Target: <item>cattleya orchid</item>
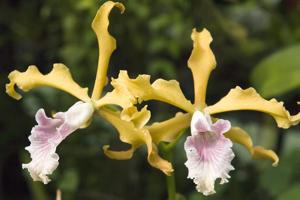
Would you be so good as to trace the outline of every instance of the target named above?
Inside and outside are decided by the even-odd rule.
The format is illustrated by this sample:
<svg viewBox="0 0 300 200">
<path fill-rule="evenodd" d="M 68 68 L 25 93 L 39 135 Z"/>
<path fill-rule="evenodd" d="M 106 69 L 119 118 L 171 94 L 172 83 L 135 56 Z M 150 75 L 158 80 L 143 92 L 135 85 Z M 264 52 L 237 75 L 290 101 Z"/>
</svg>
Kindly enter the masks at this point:
<svg viewBox="0 0 300 200">
<path fill-rule="evenodd" d="M 188 169 L 188 178 L 193 179 L 197 190 L 205 195 L 207 195 L 215 193 L 214 186 L 216 179 L 221 178 L 220 184 L 228 182 L 229 172 L 234 169 L 231 162 L 234 157 L 232 149 L 232 142 L 238 143 L 244 146 L 249 152 L 253 159 L 269 159 L 273 162 L 273 166 L 277 165 L 279 161 L 278 156 L 272 151 L 259 146 L 253 146 L 253 142 L 247 132 L 238 127 L 232 127 L 230 122 L 227 120 L 212 118 L 211 115 L 230 111 L 247 110 L 259 111 L 270 115 L 274 118 L 279 128 L 288 128 L 299 123 L 300 119 L 300 114 L 294 115 L 290 115 L 281 102 L 274 99 L 266 100 L 259 95 L 254 88 L 243 89 L 239 87 L 230 90 L 228 94 L 219 101 L 213 105 L 206 106 L 206 91 L 209 77 L 211 72 L 216 66 L 216 59 L 210 47 L 212 40 L 210 32 L 205 29 L 199 32 L 194 29 L 191 35 L 193 42 L 193 49 L 190 57 L 188 61 L 188 66 L 192 72 L 194 83 L 194 104 L 186 99 L 180 88 L 179 83 L 175 80 L 168 81 L 161 79 L 156 80 L 151 84 L 149 75 L 140 75 L 134 79 L 129 78 L 127 71 L 120 71 L 118 78 L 110 81 L 114 88 L 112 92 L 107 93 L 102 99 L 97 102 L 100 105 L 113 101 L 118 97 L 126 100 L 122 106 L 124 114 L 130 113 L 133 105 L 149 100 L 155 100 L 165 102 L 185 111 L 187 113 L 178 113 L 175 117 L 162 122 L 156 123 L 145 127 L 150 133 L 154 144 L 157 145 L 162 142 L 176 142 L 186 128 L 191 127 L 191 136 L 187 137 L 184 147 L 187 155 L 187 160 L 185 164 Z M 123 154 L 125 152 L 110 152 L 106 146 L 104 149 L 111 158 L 122 159 L 126 157 L 130 158 L 136 146 L 132 138 L 134 134 L 121 134 L 120 137 L 122 141 L 132 144 L 132 148 Z M 173 171 L 171 165 L 156 165 L 163 166 L 162 171 L 168 174 Z"/>
<path fill-rule="evenodd" d="M 10 73 L 8 77 L 10 81 L 6 86 L 6 91 L 8 95 L 18 100 L 23 97 L 15 91 L 15 86 L 26 92 L 32 89 L 45 86 L 59 89 L 72 95 L 79 100 L 65 112 L 58 112 L 51 117 L 47 117 L 43 109 L 39 109 L 36 114 L 37 125 L 33 127 L 29 139 L 31 143 L 26 149 L 30 154 L 32 161 L 26 164 L 23 164 L 23 168 L 27 168 L 34 181 L 41 181 L 46 184 L 50 181 L 48 176 L 56 169 L 59 163 L 59 157 L 55 152 L 58 145 L 68 136 L 80 128 L 84 128 L 88 126 L 94 113 L 98 114 L 104 119 L 109 122 L 122 134 L 132 134 L 131 138 L 126 137 L 125 142 L 133 143 L 135 148 L 142 144 L 146 144 L 148 151 L 148 160 L 154 166 L 161 169 L 167 168 L 171 168 L 169 163 L 160 158 L 154 145 L 153 145 L 151 136 L 148 130 L 142 128 L 148 120 L 150 116 L 150 112 L 145 107 L 139 112 L 133 105 L 122 113 L 118 111 L 113 111 L 106 105 L 115 105 L 121 107 L 127 103 L 127 99 L 123 99 L 116 96 L 104 103 L 102 99 L 102 91 L 106 84 L 107 80 L 106 74 L 108 69 L 110 56 L 116 48 L 116 40 L 108 33 L 109 15 L 112 9 L 116 7 L 123 13 L 125 9 L 124 4 L 108 1 L 100 7 L 92 23 L 92 27 L 98 39 L 99 53 L 98 68 L 95 83 L 91 97 L 88 94 L 88 89 L 82 87 L 74 81 L 68 68 L 63 64 L 54 64 L 52 71 L 45 75 L 41 74 L 36 66 L 29 66 L 26 72 L 20 72 L 16 70 Z M 117 155 L 119 159 L 128 158 L 127 152 L 108 152 L 109 156 Z"/>
<path fill-rule="evenodd" d="M 191 36 L 195 46 L 187 63 L 192 72 L 194 81 L 194 104 L 186 99 L 177 81 L 173 80 L 167 81 L 160 78 L 151 84 L 149 75 L 140 75 L 135 79 L 130 79 L 126 71 L 120 71 L 118 78 L 111 81 L 114 90 L 103 95 L 103 90 L 107 81 L 106 76 L 111 55 L 116 47 L 116 41 L 108 31 L 109 20 L 108 16 L 114 7 L 118 7 L 122 13 L 125 9 L 124 4 L 108 1 L 100 7 L 92 23 L 92 27 L 98 39 L 99 55 L 97 73 L 92 95 L 88 96 L 88 89 L 80 86 L 74 81 L 68 68 L 62 64 L 54 64 L 52 71 L 44 76 L 35 66 L 29 66 L 26 72 L 12 71 L 9 76 L 10 82 L 6 87 L 6 91 L 9 95 L 17 100 L 21 99 L 21 95 L 15 91 L 15 86 L 26 92 L 32 89 L 45 86 L 57 88 L 71 94 L 79 100 L 65 112 L 59 112 L 48 118 L 43 109 L 39 109 L 36 114 L 37 125 L 33 127 L 29 139 L 31 143 L 27 148 L 31 156 L 31 162 L 23 165 L 30 173 L 33 180 L 41 181 L 46 184 L 50 181 L 48 176 L 57 168 L 59 157 L 55 152 L 57 147 L 66 137 L 80 128 L 84 128 L 88 126 L 94 113 L 99 115 L 114 126 L 118 130 L 121 141 L 132 145 L 128 150 L 120 151 L 111 150 L 108 144 L 103 147 L 104 153 L 109 157 L 115 159 L 130 159 L 137 148 L 145 144 L 148 152 L 148 161 L 151 166 L 159 169 L 167 175 L 171 175 L 173 171 L 172 164 L 159 156 L 157 147 L 161 142 L 172 143 L 176 142 L 186 128 L 191 127 L 191 136 L 187 137 L 184 148 L 188 159 L 185 164 L 189 170 L 188 177 L 194 180 L 197 190 L 206 195 L 214 193 L 215 180 L 220 178 L 222 183 L 227 182 L 230 177 L 228 173 L 235 168 L 230 164 L 234 156 L 232 149 L 232 142 L 238 143 L 246 147 L 254 159 L 268 158 L 272 160 L 275 167 L 279 160 L 277 155 L 272 151 L 259 146 L 254 146 L 250 137 L 245 131 L 237 127 L 232 127 L 230 121 L 211 117 L 212 115 L 224 112 L 242 110 L 255 110 L 271 115 L 277 123 L 278 127 L 285 128 L 298 124 L 300 120 L 300 114 L 292 116 L 284 107 L 282 102 L 278 102 L 274 99 L 268 101 L 262 98 L 253 88 L 245 89 L 238 87 L 234 88 L 223 98 L 213 105 L 207 106 L 205 101 L 207 84 L 211 72 L 216 66 L 216 61 L 210 46 L 212 38 L 209 32 L 205 29 L 199 33 L 194 29 Z M 151 114 L 145 105 L 140 111 L 135 105 L 148 100 L 155 100 L 165 102 L 185 111 L 168 120 L 147 125 Z M 120 109 L 111 109 L 109 105 L 113 105 Z"/>
</svg>

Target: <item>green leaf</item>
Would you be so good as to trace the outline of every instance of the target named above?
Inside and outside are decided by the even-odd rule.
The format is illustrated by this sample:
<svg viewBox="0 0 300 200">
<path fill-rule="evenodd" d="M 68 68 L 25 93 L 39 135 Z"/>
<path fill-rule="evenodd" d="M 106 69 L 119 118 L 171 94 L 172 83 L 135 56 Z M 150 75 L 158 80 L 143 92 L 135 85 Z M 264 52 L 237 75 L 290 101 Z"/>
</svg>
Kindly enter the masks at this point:
<svg viewBox="0 0 300 200">
<path fill-rule="evenodd" d="M 265 97 L 269 97 L 283 94 L 295 89 L 300 89 L 300 43 L 291 47 L 286 48 L 275 53 L 262 60 L 254 69 L 251 75 L 252 82 L 256 87 L 261 94 Z"/>
</svg>

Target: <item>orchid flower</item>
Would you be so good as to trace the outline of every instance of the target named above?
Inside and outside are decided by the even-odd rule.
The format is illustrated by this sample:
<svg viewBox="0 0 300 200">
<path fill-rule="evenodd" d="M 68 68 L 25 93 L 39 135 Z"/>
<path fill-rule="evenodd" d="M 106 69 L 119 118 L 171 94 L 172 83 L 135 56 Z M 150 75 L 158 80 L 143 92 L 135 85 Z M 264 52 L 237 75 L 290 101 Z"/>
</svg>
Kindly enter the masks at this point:
<svg viewBox="0 0 300 200">
<path fill-rule="evenodd" d="M 194 104 L 186 99 L 177 81 L 173 80 L 168 81 L 161 79 L 156 80 L 151 84 L 149 75 L 140 75 L 134 79 L 129 78 L 127 71 L 120 71 L 118 78 L 112 79 L 111 84 L 115 87 L 113 91 L 108 93 L 101 99 L 96 102 L 97 106 L 113 101 L 117 101 L 116 97 L 124 99 L 122 107 L 124 112 L 129 113 L 133 105 L 149 100 L 155 100 L 164 102 L 172 105 L 186 112 L 184 113 L 178 113 L 175 117 L 162 122 L 156 123 L 145 127 L 150 133 L 155 147 L 162 142 L 175 142 L 181 135 L 182 131 L 191 126 L 191 136 L 187 137 L 184 147 L 187 155 L 187 160 L 185 164 L 188 169 L 188 178 L 192 179 L 196 185 L 197 190 L 205 195 L 211 194 L 215 192 L 214 187 L 216 179 L 221 178 L 221 183 L 226 183 L 230 177 L 229 172 L 234 169 L 231 162 L 234 157 L 232 149 L 232 142 L 243 145 L 249 152 L 253 159 L 271 159 L 274 167 L 278 164 L 279 160 L 278 156 L 272 151 L 259 146 L 253 146 L 253 142 L 247 132 L 238 127 L 232 127 L 230 122 L 227 120 L 212 118 L 211 115 L 225 112 L 243 110 L 249 110 L 261 112 L 271 115 L 275 120 L 279 128 L 288 128 L 299 123 L 300 119 L 300 114 L 291 116 L 282 103 L 274 99 L 266 100 L 259 95 L 254 88 L 243 89 L 239 87 L 230 90 L 228 94 L 216 103 L 209 106 L 206 105 L 206 91 L 209 77 L 212 71 L 216 66 L 216 59 L 210 47 L 212 40 L 210 32 L 205 29 L 199 32 L 194 29 L 191 35 L 193 42 L 193 49 L 190 57 L 188 61 L 188 66 L 192 72 L 194 84 Z M 118 159 L 124 155 L 113 152 L 113 154 L 106 146 L 105 151 L 110 157 Z M 132 140 L 133 134 L 120 134 L 121 141 Z M 134 145 L 126 154 L 131 155 L 135 149 Z M 168 168 L 167 175 L 174 170 L 172 168 Z M 165 173 L 167 168 L 159 168 Z"/>
<path fill-rule="evenodd" d="M 80 128 L 84 128 L 88 126 L 94 113 L 98 114 L 104 119 L 109 122 L 122 134 L 132 135 L 129 137 L 124 137 L 124 141 L 132 144 L 136 148 L 143 144 L 147 144 L 148 154 L 148 160 L 152 165 L 162 169 L 164 168 L 168 169 L 172 167 L 168 162 L 159 157 L 157 150 L 153 145 L 152 138 L 148 130 L 143 129 L 144 124 L 149 120 L 150 114 L 146 107 L 139 111 L 132 105 L 131 108 L 121 113 L 118 111 L 111 111 L 106 105 L 115 105 L 121 107 L 129 101 L 125 98 L 121 98 L 117 96 L 108 100 L 105 98 L 106 102 L 99 105 L 98 102 L 102 101 L 103 91 L 107 81 L 107 72 L 111 55 L 116 48 L 116 40 L 108 33 L 109 15 L 112 9 L 116 7 L 123 13 L 125 9 L 124 4 L 108 1 L 100 7 L 92 23 L 92 27 L 98 40 L 99 54 L 97 73 L 92 95 L 88 96 L 88 89 L 82 87 L 74 81 L 68 68 L 63 64 L 54 64 L 52 71 L 45 75 L 41 74 L 36 66 L 29 66 L 26 72 L 20 72 L 16 70 L 10 73 L 8 77 L 10 81 L 6 86 L 6 91 L 8 95 L 18 100 L 23 97 L 15 90 L 15 86 L 26 92 L 37 87 L 52 87 L 63 91 L 70 94 L 79 100 L 65 112 L 58 112 L 52 117 L 48 117 L 43 109 L 39 109 L 36 114 L 37 125 L 32 128 L 29 138 L 30 144 L 26 149 L 30 154 L 32 160 L 28 163 L 23 165 L 29 172 L 34 181 L 42 181 L 45 185 L 50 181 L 49 177 L 59 164 L 59 155 L 55 152 L 58 145 L 68 136 Z M 119 159 L 128 159 L 128 152 L 117 153 Z M 110 153 L 114 156 L 114 151 Z"/>
</svg>

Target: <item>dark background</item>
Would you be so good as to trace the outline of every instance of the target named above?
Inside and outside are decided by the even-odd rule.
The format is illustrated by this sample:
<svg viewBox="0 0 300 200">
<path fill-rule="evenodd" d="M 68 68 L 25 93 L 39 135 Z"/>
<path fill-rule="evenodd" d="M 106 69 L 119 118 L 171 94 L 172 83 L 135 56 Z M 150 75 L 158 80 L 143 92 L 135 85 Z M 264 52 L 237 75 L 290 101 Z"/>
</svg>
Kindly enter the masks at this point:
<svg viewBox="0 0 300 200">
<path fill-rule="evenodd" d="M 21 169 L 21 164 L 29 161 L 29 153 L 23 148 L 29 145 L 28 137 L 34 123 L 34 113 L 41 107 L 48 111 L 64 111 L 75 102 L 73 98 L 59 91 L 46 88 L 36 89 L 25 95 L 22 100 L 16 101 L 5 94 L 5 85 L 8 81 L 7 76 L 14 68 L 24 72 L 30 64 L 35 64 L 44 73 L 50 72 L 53 63 L 62 62 L 70 68 L 74 78 L 80 85 L 92 87 L 96 71 L 98 52 L 96 38 L 90 27 L 93 18 L 98 8 L 105 1 L 93 0 L 0 0 L 0 175 L 0 200 L 21 199 L 45 200 L 54 199 L 57 187 L 62 190 L 63 200 L 74 199 L 106 199 L 110 200 L 133 199 L 158 200 L 167 198 L 164 175 L 159 171 L 150 167 L 146 159 L 146 149 L 140 148 L 131 160 L 125 161 L 110 160 L 102 153 L 102 146 L 108 143 L 116 147 L 121 146 L 116 131 L 108 124 L 98 118 L 94 118 L 92 125 L 73 134 L 59 146 L 57 151 L 60 156 L 60 165 L 52 176 L 52 181 L 47 185 L 37 182 L 33 182 L 26 171 Z M 116 77 L 120 69 L 127 69 L 131 77 L 144 73 L 152 74 L 152 78 L 177 79 L 189 100 L 193 98 L 193 84 L 191 74 L 186 64 L 192 48 L 190 36 L 193 27 L 200 29 L 206 27 L 211 33 L 214 39 L 212 47 L 217 59 L 218 65 L 211 77 L 208 88 L 208 104 L 214 103 L 236 85 L 246 88 L 253 86 L 267 99 L 274 97 L 285 102 L 286 107 L 294 114 L 300 111 L 295 102 L 300 101 L 300 0 L 295 0 L 150 0 L 128 0 L 123 2 L 127 11 L 121 16 L 115 9 L 110 16 L 110 31 L 117 40 L 118 48 L 112 58 L 108 77 Z M 270 148 L 280 154 L 281 162 L 277 168 L 272 168 L 268 161 L 253 161 L 244 148 L 238 145 L 234 146 L 236 156 L 233 162 L 236 170 L 231 173 L 232 177 L 229 183 L 222 186 L 216 184 L 217 194 L 206 198 L 197 192 L 191 180 L 186 179 L 187 171 L 184 165 L 186 158 L 183 149 L 184 137 L 175 148 L 174 166 L 176 171 L 177 191 L 190 200 L 206 199 L 217 200 L 253 200 L 297 200 L 300 195 L 300 143 L 299 126 L 286 130 L 277 129 L 273 120 L 268 116 L 252 112 L 238 112 L 221 115 L 222 118 L 230 119 L 234 125 L 239 125 L 250 133 L 255 144 Z M 165 119 L 173 115 L 177 110 L 162 103 L 150 102 L 153 120 Z"/>
</svg>

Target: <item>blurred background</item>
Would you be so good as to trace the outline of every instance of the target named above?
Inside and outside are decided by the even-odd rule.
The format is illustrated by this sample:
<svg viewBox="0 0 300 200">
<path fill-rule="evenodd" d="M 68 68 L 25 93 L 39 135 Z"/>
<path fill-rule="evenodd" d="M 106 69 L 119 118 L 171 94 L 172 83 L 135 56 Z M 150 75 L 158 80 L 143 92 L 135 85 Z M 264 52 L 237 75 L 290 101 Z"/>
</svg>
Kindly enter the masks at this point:
<svg viewBox="0 0 300 200">
<path fill-rule="evenodd" d="M 9 72 L 16 69 L 22 71 L 26 70 L 29 65 L 34 64 L 44 73 L 50 72 L 53 63 L 62 62 L 69 67 L 75 80 L 82 86 L 92 87 L 96 71 L 98 52 L 96 38 L 90 27 L 93 18 L 98 8 L 105 1 L 95 0 L 0 0 L 0 181 L 0 200 L 46 200 L 55 199 L 56 189 L 61 189 L 64 200 L 78 199 L 83 200 L 97 199 L 112 200 L 142 199 L 149 200 L 163 200 L 167 198 L 164 174 L 150 167 L 146 160 L 146 148 L 140 148 L 129 161 L 110 160 L 103 154 L 102 145 L 109 144 L 116 148 L 125 147 L 119 141 L 117 132 L 108 124 L 98 117 L 94 118 L 92 125 L 71 135 L 59 146 L 57 151 L 60 156 L 60 164 L 48 185 L 32 181 L 27 172 L 21 168 L 21 164 L 30 160 L 28 152 L 23 148 L 29 145 L 28 137 L 32 127 L 35 123 L 34 114 L 41 106 L 49 113 L 53 111 L 64 111 L 74 103 L 75 99 L 59 91 L 47 88 L 40 88 L 25 94 L 23 99 L 19 101 L 12 99 L 4 92 Z M 296 102 L 300 100 L 300 0 L 129 0 L 123 1 L 127 11 L 121 16 L 117 10 L 112 11 L 110 32 L 117 40 L 118 49 L 112 56 L 108 77 L 116 77 L 120 69 L 127 69 L 131 77 L 144 73 L 151 74 L 153 78 L 178 79 L 187 98 L 193 99 L 193 88 L 192 77 L 186 63 L 192 48 L 190 36 L 193 26 L 200 30 L 205 27 L 210 31 L 214 39 L 212 45 L 218 64 L 210 79 L 208 90 L 208 104 L 214 103 L 236 85 L 246 88 L 253 85 L 267 100 L 273 97 L 283 101 L 292 114 L 299 112 Z M 280 165 L 274 169 L 269 161 L 253 161 L 243 147 L 235 144 L 234 149 L 236 156 L 233 163 L 236 169 L 230 173 L 232 177 L 229 183 L 222 186 L 216 184 L 217 194 L 205 197 L 196 192 L 194 184 L 186 178 L 187 170 L 184 164 L 186 158 L 183 149 L 184 136 L 175 149 L 174 163 L 177 189 L 188 200 L 295 200 L 300 198 L 300 126 L 287 130 L 277 129 L 275 123 L 269 116 L 253 112 L 238 112 L 220 115 L 251 133 L 254 143 L 275 150 L 280 156 Z M 161 103 L 149 102 L 153 117 L 152 121 L 163 120 L 174 115 L 178 110 Z"/>
</svg>

